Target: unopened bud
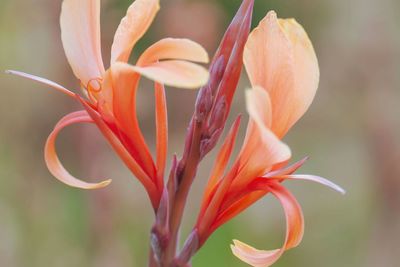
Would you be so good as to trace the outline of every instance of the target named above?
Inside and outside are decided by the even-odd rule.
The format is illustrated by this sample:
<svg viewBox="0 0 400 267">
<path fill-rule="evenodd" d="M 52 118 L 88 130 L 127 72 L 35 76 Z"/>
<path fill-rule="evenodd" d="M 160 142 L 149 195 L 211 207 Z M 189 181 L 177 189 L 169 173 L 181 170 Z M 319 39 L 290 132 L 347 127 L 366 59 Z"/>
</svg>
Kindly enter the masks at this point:
<svg viewBox="0 0 400 267">
<path fill-rule="evenodd" d="M 221 128 L 214 131 L 214 132 L 211 136 L 207 138 L 202 140 L 200 144 L 200 157 L 202 158 L 209 152 L 214 148 L 218 141 L 223 131 L 223 128 Z"/>
<path fill-rule="evenodd" d="M 216 55 L 216 58 L 212 63 L 210 67 L 210 77 L 209 86 L 212 92 L 212 95 L 215 96 L 217 90 L 224 74 L 226 63 L 224 55 Z"/>
<path fill-rule="evenodd" d="M 226 99 L 223 95 L 222 97 L 218 99 L 212 111 L 212 113 L 210 117 L 208 125 L 209 125 L 208 129 L 208 133 L 211 135 L 216 131 L 224 128 L 224 126 L 226 119 L 228 111 L 228 107 L 227 104 Z"/>
<path fill-rule="evenodd" d="M 195 112 L 195 118 L 197 122 L 201 122 L 205 120 L 205 119 L 209 113 L 212 107 L 213 101 L 212 92 L 210 86 L 206 86 L 202 88 L 201 88 L 196 101 Z"/>
</svg>

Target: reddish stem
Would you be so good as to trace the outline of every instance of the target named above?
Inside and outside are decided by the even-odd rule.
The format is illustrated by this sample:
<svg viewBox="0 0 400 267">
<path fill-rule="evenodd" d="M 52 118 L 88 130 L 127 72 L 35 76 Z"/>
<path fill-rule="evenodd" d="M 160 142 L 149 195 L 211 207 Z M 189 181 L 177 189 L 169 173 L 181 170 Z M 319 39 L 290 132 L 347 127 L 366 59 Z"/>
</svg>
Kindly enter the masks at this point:
<svg viewBox="0 0 400 267">
<path fill-rule="evenodd" d="M 172 267 L 172 262 L 175 256 L 179 234 L 179 230 L 182 220 L 182 218 L 187 198 L 192 183 L 195 176 L 200 159 L 200 147 L 201 135 L 202 123 L 194 121 L 193 131 L 193 135 L 191 147 L 184 168 L 180 173 L 177 180 L 181 181 L 177 190 L 175 194 L 174 200 L 171 208 L 170 221 L 170 238 L 169 243 L 165 252 L 165 256 L 164 261 L 161 265 L 163 267 Z"/>
</svg>

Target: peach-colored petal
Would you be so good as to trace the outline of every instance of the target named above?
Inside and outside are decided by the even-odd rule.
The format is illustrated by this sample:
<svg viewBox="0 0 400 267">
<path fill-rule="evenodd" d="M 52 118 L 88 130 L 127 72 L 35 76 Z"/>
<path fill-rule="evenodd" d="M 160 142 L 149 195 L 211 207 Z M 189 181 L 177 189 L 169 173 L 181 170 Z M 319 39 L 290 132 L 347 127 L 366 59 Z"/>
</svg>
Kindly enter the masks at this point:
<svg viewBox="0 0 400 267">
<path fill-rule="evenodd" d="M 159 188 L 161 189 L 163 184 L 164 174 L 166 164 L 168 145 L 168 124 L 167 107 L 165 94 L 165 90 L 164 86 L 158 83 L 155 83 L 155 91 L 156 109 L 155 114 L 156 112 L 156 162 L 158 181 Z"/>
<path fill-rule="evenodd" d="M 9 74 L 16 75 L 25 78 L 44 84 L 57 90 L 71 97 L 75 98 L 75 94 L 64 87 L 54 82 L 44 78 L 33 75 L 18 71 L 10 70 L 6 70 L 6 73 Z"/>
<path fill-rule="evenodd" d="M 239 241 L 234 240 L 234 245 L 230 247 L 235 256 L 252 266 L 257 267 L 266 267 L 270 266 L 278 260 L 285 250 L 295 247 L 300 243 L 304 232 L 304 220 L 301 208 L 294 196 L 286 189 L 278 183 L 272 183 L 268 186 L 263 186 L 258 189 L 270 191 L 281 203 L 284 209 L 286 220 L 286 236 L 284 244 L 281 249 L 271 250 L 269 251 L 256 249 Z"/>
<path fill-rule="evenodd" d="M 175 60 L 168 60 L 154 63 L 145 67 L 135 66 L 131 66 L 132 70 L 150 79 L 163 84 L 176 87 L 181 88 L 193 89 L 198 88 L 207 83 L 209 76 L 208 71 L 204 68 L 196 64 L 190 62 Z"/>
<path fill-rule="evenodd" d="M 62 41 L 67 58 L 76 77 L 81 81 L 85 87 L 91 79 L 100 78 L 104 72 L 104 67 L 101 53 L 100 26 L 100 0 L 63 0 L 62 9 L 60 19 Z"/>
<path fill-rule="evenodd" d="M 136 43 L 145 33 L 154 19 L 156 14 L 159 9 L 159 0 L 135 0 L 128 9 L 126 16 L 122 19 L 118 28 L 115 34 L 114 39 L 112 46 L 111 57 L 111 64 L 112 64 L 118 61 L 127 62 L 133 48 Z"/>
<path fill-rule="evenodd" d="M 49 170 L 57 179 L 66 184 L 75 187 L 85 189 L 95 189 L 104 187 L 110 184 L 111 180 L 107 180 L 99 183 L 90 183 L 82 181 L 72 176 L 63 166 L 59 160 L 56 152 L 55 145 L 56 139 L 59 133 L 63 128 L 72 124 L 85 122 L 88 123 L 93 123 L 93 121 L 87 113 L 86 111 L 79 111 L 70 114 L 66 116 L 59 121 L 55 127 L 53 131 L 49 136 L 46 143 L 45 148 L 45 159 L 47 166 Z"/>
<path fill-rule="evenodd" d="M 255 177 L 261 176 L 271 169 L 273 165 L 288 160 L 291 155 L 290 148 L 284 143 L 268 128 L 268 124 L 270 124 L 271 112 L 271 102 L 267 92 L 258 87 L 256 87 L 246 92 L 247 100 L 247 108 L 250 118 L 244 142 L 237 161 L 240 166 L 239 171 L 231 188 L 239 189 Z"/>
<path fill-rule="evenodd" d="M 260 23 L 258 27 L 250 34 L 245 48 L 244 57 L 245 66 L 250 79 L 253 86 L 260 86 L 269 92 L 272 105 L 272 130 L 279 138 L 283 137 L 291 126 L 305 113 L 312 101 L 318 86 L 319 78 L 319 71 L 317 59 L 311 43 L 304 29 L 294 19 L 284 20 L 278 20 L 275 12 L 271 11 L 267 15 Z"/>
<path fill-rule="evenodd" d="M 144 66 L 158 61 L 170 59 L 175 59 L 184 60 L 203 63 L 208 63 L 209 59 L 208 55 L 205 49 L 199 44 L 188 39 L 166 38 L 157 42 L 144 51 L 144 52 L 140 57 L 137 63 L 138 66 Z"/>
<path fill-rule="evenodd" d="M 246 135 L 246 141 L 240 154 L 238 159 L 240 166 L 240 170 L 232 186 L 234 188 L 239 189 L 255 177 L 260 176 L 272 168 L 273 165 L 286 161 L 291 157 L 291 152 L 289 147 L 279 139 L 277 137 L 271 130 L 266 127 L 257 125 L 252 121 L 250 121 Z"/>
<path fill-rule="evenodd" d="M 257 86 L 251 89 L 246 90 L 246 108 L 252 119 L 256 121 L 258 125 L 263 125 L 269 128 L 271 127 L 272 119 L 272 110 L 271 106 L 272 106 L 271 100 L 267 91 L 266 91 L 261 87 Z"/>
</svg>

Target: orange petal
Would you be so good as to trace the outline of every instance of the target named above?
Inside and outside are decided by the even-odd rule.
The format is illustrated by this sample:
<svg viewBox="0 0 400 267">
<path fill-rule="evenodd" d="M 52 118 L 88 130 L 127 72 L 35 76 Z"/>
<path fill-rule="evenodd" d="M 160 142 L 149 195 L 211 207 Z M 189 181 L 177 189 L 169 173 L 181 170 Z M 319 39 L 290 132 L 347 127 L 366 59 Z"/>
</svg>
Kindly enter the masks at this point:
<svg viewBox="0 0 400 267">
<path fill-rule="evenodd" d="M 234 147 L 240 124 L 241 120 L 239 116 L 235 121 L 230 130 L 224 142 L 219 151 L 213 167 L 211 175 L 206 187 L 206 190 L 203 198 L 204 200 L 208 199 L 214 187 L 221 178 L 225 171 L 231 155 Z M 204 202 L 207 203 L 207 201 Z"/>
<path fill-rule="evenodd" d="M 266 173 L 268 174 L 263 175 L 263 177 L 277 177 L 279 176 L 292 174 L 302 166 L 308 159 L 308 157 L 306 157 L 301 160 L 283 168 L 277 169 L 273 171 Z"/>
<path fill-rule="evenodd" d="M 157 192 L 156 186 L 147 174 L 143 170 L 131 155 L 118 138 L 103 120 L 101 116 L 86 103 L 82 98 L 78 98 L 88 113 L 104 136 L 125 164 L 130 170 L 138 179 L 143 185 L 147 191 L 152 202 L 153 207 L 156 209 L 158 206 L 160 196 L 158 190 Z"/>
<path fill-rule="evenodd" d="M 202 46 L 197 43 L 187 39 L 166 38 L 159 41 L 154 44 L 144 51 L 144 52 L 140 57 L 137 63 L 138 66 L 144 66 L 161 60 L 174 59 L 184 60 L 203 63 L 208 63 L 209 59 L 206 50 Z"/>
<path fill-rule="evenodd" d="M 270 191 L 281 203 L 284 209 L 286 220 L 286 236 L 284 244 L 281 249 L 271 250 L 269 251 L 256 249 L 239 241 L 234 240 L 234 245 L 231 246 L 232 251 L 238 258 L 252 266 L 257 267 L 266 267 L 270 266 L 278 260 L 285 250 L 295 247 L 300 243 L 304 232 L 304 220 L 301 208 L 294 196 L 286 189 L 278 183 L 272 183 L 268 186 L 259 189 Z"/>
<path fill-rule="evenodd" d="M 317 59 L 311 43 L 304 29 L 294 19 L 284 20 L 278 20 L 275 12 L 271 11 L 260 23 L 258 27 L 250 34 L 245 48 L 244 57 L 245 66 L 251 82 L 253 86 L 260 86 L 269 92 L 272 105 L 272 130 L 279 138 L 283 137 L 291 126 L 305 113 L 312 101 L 318 86 L 319 78 L 319 71 Z"/>
<path fill-rule="evenodd" d="M 235 121 L 230 130 L 218 154 L 205 190 L 199 215 L 197 221 L 198 230 L 202 240 L 205 240 L 207 235 L 211 234 L 210 229 L 210 225 L 214 222 L 215 218 L 218 214 L 219 209 L 231 182 L 235 174 L 236 169 L 235 167 L 223 178 L 224 171 L 225 171 L 234 147 L 240 124 L 241 119 L 239 116 Z"/>
<path fill-rule="evenodd" d="M 221 206 L 221 210 L 214 222 L 212 226 L 210 227 L 211 231 L 215 231 L 219 227 L 238 215 L 254 203 L 264 196 L 267 193 L 263 191 L 257 191 L 248 194 L 238 200 L 234 201 L 235 199 L 231 199 L 229 204 L 226 200 Z M 225 198 L 229 198 L 228 194 Z"/>
<path fill-rule="evenodd" d="M 87 0 L 83 1 L 79 0 L 64 0 L 62 6 L 61 16 L 60 18 L 62 41 L 67 58 L 76 77 L 81 80 L 82 84 L 86 86 L 91 79 L 100 78 L 104 72 L 104 67 L 101 53 L 100 32 L 100 0 Z"/>
<path fill-rule="evenodd" d="M 113 64 L 104 77 L 105 77 L 102 90 L 112 90 L 112 105 L 114 118 L 120 132 L 119 137 L 121 141 L 127 148 L 138 163 L 150 178 L 156 179 L 156 173 L 155 166 L 148 147 L 146 143 L 140 128 L 136 113 L 136 94 L 140 77 L 140 75 L 134 71 L 130 65 L 118 62 L 118 63 Z"/>
<path fill-rule="evenodd" d="M 87 113 L 86 111 L 79 111 L 70 114 L 66 116 L 59 121 L 55 127 L 53 131 L 49 136 L 46 143 L 45 148 L 45 159 L 47 166 L 49 170 L 57 179 L 66 184 L 75 187 L 85 189 L 95 189 L 104 187 L 110 184 L 111 180 L 107 180 L 99 183 L 88 183 L 80 180 L 72 176 L 63 166 L 59 160 L 56 152 L 55 145 L 56 139 L 59 133 L 63 128 L 72 124 L 85 122 L 88 123 L 93 123 L 93 121 Z"/>
<path fill-rule="evenodd" d="M 190 62 L 175 60 L 168 60 L 154 63 L 150 65 L 144 67 L 136 66 L 131 66 L 132 70 L 150 79 L 163 84 L 180 88 L 186 88 L 191 89 L 198 88 L 207 83 L 209 76 L 208 71 L 204 68 L 196 64 Z"/>
<path fill-rule="evenodd" d="M 156 112 L 156 144 L 157 158 L 156 163 L 159 189 L 163 189 L 163 185 L 164 173 L 166 164 L 168 145 L 168 122 L 166 101 L 165 92 L 164 86 L 158 83 L 155 83 L 155 91 L 156 109 L 155 114 Z"/>
<path fill-rule="evenodd" d="M 136 43 L 145 33 L 154 19 L 156 14 L 159 9 L 159 0 L 135 0 L 128 9 L 126 16 L 122 19 L 115 34 L 114 39 L 112 46 L 111 57 L 111 65 L 117 61 L 127 62 L 133 48 Z"/>
<path fill-rule="evenodd" d="M 4 71 L 8 74 L 16 75 L 21 77 L 29 79 L 51 87 L 75 99 L 75 94 L 64 87 L 54 82 L 47 79 L 43 78 L 33 75 L 18 71 L 10 70 L 9 70 Z"/>
</svg>

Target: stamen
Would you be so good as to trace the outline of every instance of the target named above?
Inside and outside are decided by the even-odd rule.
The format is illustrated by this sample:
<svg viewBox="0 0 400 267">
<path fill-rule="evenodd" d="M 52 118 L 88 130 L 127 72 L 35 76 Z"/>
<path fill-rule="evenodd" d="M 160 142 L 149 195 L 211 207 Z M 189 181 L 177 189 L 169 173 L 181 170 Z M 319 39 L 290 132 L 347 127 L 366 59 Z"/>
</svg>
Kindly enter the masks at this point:
<svg viewBox="0 0 400 267">
<path fill-rule="evenodd" d="M 102 89 L 102 78 L 94 78 L 89 80 L 86 86 L 87 94 L 88 98 L 94 103 L 97 103 L 98 93 L 100 93 Z"/>
</svg>

